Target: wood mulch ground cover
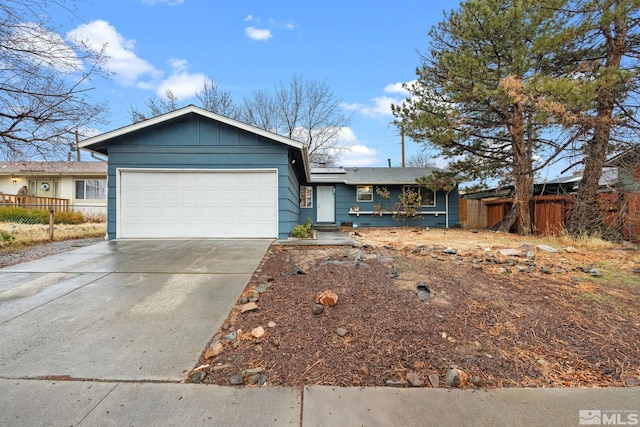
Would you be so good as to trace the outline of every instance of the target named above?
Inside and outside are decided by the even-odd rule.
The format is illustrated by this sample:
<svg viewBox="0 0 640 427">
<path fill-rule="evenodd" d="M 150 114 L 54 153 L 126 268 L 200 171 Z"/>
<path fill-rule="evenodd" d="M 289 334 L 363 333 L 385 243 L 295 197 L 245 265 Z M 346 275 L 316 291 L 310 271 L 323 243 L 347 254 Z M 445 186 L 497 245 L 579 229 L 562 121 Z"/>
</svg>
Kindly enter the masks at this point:
<svg viewBox="0 0 640 427">
<path fill-rule="evenodd" d="M 188 378 L 193 382 L 255 385 L 299 387 L 306 385 L 367 386 L 403 385 L 448 387 L 444 377 L 452 364 L 473 378 L 461 387 L 619 387 L 640 385 L 640 251 L 631 245 L 585 242 L 568 242 L 560 240 L 457 230 L 345 230 L 360 241 L 362 247 L 272 246 L 227 320 L 214 337 Z M 333 290 L 338 296 L 337 305 L 325 307 L 321 314 L 313 314 L 315 295 L 324 290 Z M 257 310 L 241 312 L 244 302 L 258 295 Z M 428 296 L 417 297 L 418 284 L 428 288 Z M 539 244 L 555 247 L 559 252 L 540 250 Z"/>
</svg>

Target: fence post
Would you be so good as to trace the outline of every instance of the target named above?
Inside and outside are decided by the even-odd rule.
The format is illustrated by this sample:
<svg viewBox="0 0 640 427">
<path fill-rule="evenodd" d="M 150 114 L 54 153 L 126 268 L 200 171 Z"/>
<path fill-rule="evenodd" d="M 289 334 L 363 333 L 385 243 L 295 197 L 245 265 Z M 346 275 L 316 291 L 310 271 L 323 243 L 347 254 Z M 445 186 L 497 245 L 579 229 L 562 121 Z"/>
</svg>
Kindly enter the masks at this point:
<svg viewBox="0 0 640 427">
<path fill-rule="evenodd" d="M 54 210 L 55 209 L 51 208 L 49 210 L 49 228 L 50 240 L 53 241 L 54 239 Z"/>
</svg>

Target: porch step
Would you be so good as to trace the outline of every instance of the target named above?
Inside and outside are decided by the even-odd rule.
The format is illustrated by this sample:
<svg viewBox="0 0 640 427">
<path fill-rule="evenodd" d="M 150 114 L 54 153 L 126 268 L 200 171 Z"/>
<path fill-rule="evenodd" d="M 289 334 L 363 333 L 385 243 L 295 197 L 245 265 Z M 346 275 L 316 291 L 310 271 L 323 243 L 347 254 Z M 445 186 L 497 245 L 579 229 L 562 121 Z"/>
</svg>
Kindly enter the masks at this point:
<svg viewBox="0 0 640 427">
<path fill-rule="evenodd" d="M 338 225 L 334 224 L 315 224 L 312 228 L 318 231 L 339 231 L 340 229 Z"/>
</svg>

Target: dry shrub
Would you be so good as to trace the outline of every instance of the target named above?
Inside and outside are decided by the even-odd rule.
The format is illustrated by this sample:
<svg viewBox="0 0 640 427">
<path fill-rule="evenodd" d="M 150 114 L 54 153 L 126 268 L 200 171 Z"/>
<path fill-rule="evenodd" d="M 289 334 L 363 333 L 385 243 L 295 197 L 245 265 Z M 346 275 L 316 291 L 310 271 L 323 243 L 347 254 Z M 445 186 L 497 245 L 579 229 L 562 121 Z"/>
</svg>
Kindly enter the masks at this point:
<svg viewBox="0 0 640 427">
<path fill-rule="evenodd" d="M 572 235 L 565 229 L 564 229 L 554 238 L 563 245 L 575 247 L 579 249 L 585 249 L 595 251 L 616 248 L 618 245 L 608 240 L 603 239 L 602 237 L 596 234 L 590 234 L 584 233 L 576 236 Z"/>
</svg>

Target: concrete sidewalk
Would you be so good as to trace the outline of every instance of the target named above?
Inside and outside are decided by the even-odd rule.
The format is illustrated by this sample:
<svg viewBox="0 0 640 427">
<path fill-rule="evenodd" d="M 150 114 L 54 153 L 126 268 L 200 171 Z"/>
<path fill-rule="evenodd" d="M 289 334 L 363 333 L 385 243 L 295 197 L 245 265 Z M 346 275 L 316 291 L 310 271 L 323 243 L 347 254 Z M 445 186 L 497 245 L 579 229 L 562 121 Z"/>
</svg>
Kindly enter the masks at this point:
<svg viewBox="0 0 640 427">
<path fill-rule="evenodd" d="M 640 409 L 640 388 L 593 389 L 520 389 L 474 390 L 373 388 L 345 388 L 325 386 L 308 386 L 302 391 L 280 387 L 246 388 L 170 383 L 141 383 L 28 380 L 0 380 L 0 426 L 46 425 L 59 426 L 110 426 L 114 425 L 153 426 L 221 425 L 228 426 L 304 426 L 517 426 L 638 425 Z"/>
</svg>

